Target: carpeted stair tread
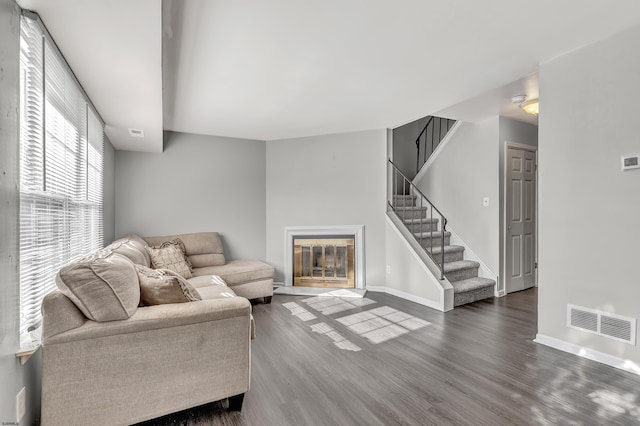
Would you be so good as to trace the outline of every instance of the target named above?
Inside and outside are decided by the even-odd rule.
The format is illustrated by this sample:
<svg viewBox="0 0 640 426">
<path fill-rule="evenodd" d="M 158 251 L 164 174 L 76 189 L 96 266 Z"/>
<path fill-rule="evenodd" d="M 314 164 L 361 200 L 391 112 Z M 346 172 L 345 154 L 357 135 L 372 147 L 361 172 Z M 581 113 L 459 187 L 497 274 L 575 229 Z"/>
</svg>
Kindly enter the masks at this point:
<svg viewBox="0 0 640 426">
<path fill-rule="evenodd" d="M 445 245 L 444 248 L 445 253 L 462 252 L 466 249 L 462 246 L 454 245 Z M 439 246 L 434 246 L 432 250 L 430 248 L 426 248 L 426 250 L 431 251 L 432 254 L 440 254 L 441 252 L 441 246 L 437 245 Z"/>
<path fill-rule="evenodd" d="M 478 262 L 466 260 L 459 261 L 451 262 L 444 264 L 444 272 L 445 274 L 466 269 L 478 268 L 480 265 Z"/>
<path fill-rule="evenodd" d="M 437 218 L 408 218 L 403 220 L 405 224 L 428 223 L 436 223 L 440 220 Z"/>
<path fill-rule="evenodd" d="M 426 231 L 422 232 L 414 233 L 415 238 L 431 238 L 432 236 L 435 238 L 440 238 L 442 235 L 442 231 Z M 444 235 L 446 236 L 444 237 L 450 237 L 451 235 L 450 231 L 445 231 Z"/>
<path fill-rule="evenodd" d="M 495 285 L 495 281 L 487 278 L 477 277 L 471 278 L 451 283 L 454 289 L 454 294 L 468 292 L 486 288 L 488 287 L 492 287 Z"/>
<path fill-rule="evenodd" d="M 406 211 L 419 210 L 426 211 L 427 209 L 427 207 L 414 206 L 397 206 L 396 205 L 395 210 Z"/>
</svg>

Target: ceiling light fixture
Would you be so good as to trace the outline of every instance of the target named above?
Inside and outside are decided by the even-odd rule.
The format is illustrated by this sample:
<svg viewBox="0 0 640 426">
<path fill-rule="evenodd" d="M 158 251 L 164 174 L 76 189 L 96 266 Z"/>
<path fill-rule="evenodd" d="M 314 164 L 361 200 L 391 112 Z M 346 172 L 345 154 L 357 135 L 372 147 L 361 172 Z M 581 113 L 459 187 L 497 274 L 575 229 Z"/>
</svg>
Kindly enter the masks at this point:
<svg viewBox="0 0 640 426">
<path fill-rule="evenodd" d="M 536 98 L 527 101 L 520 104 L 520 108 L 521 108 L 527 113 L 533 115 L 538 115 L 539 113 L 539 100 Z"/>
</svg>

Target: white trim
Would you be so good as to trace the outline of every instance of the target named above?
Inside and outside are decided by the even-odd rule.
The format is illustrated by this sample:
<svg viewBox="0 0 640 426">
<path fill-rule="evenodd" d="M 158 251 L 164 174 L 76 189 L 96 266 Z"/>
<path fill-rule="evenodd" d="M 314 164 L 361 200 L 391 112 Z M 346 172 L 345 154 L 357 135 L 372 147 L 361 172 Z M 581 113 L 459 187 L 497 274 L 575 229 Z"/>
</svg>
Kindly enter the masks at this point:
<svg viewBox="0 0 640 426">
<path fill-rule="evenodd" d="M 498 277 L 482 260 L 470 247 L 451 227 L 447 227 L 447 231 L 451 232 L 451 236 L 450 239 L 451 245 L 459 245 L 465 247 L 464 253 L 464 259 L 474 261 L 479 263 L 480 265 L 478 272 L 479 277 L 491 279 L 495 281 L 496 285 L 494 289 L 494 295 L 498 298 Z"/>
<path fill-rule="evenodd" d="M 389 294 L 430 308 L 435 309 L 442 312 L 445 312 L 441 303 L 437 303 L 429 299 L 413 295 L 393 288 L 382 286 L 368 286 L 366 291 L 373 292 L 377 292 Z"/>
<path fill-rule="evenodd" d="M 445 145 L 447 145 L 449 141 L 457 131 L 462 124 L 461 120 L 456 122 L 450 129 L 445 136 L 440 142 L 416 175 L 412 181 L 415 186 L 422 179 L 427 170 L 430 166 L 435 160 L 443 149 Z"/>
<path fill-rule="evenodd" d="M 502 261 L 503 281 L 504 285 L 502 291 L 507 294 L 506 264 L 507 250 L 507 202 L 507 152 L 509 147 L 535 152 L 536 155 L 535 166 L 536 211 L 535 230 L 535 241 L 536 247 L 534 259 L 535 264 L 538 264 L 538 244 L 539 240 L 538 235 L 538 223 L 539 219 L 538 210 L 539 207 L 538 186 L 539 181 L 538 176 L 538 147 L 515 142 L 505 141 L 504 140 L 503 159 L 503 221 L 502 225 L 503 237 L 503 251 Z M 534 287 L 538 287 L 538 269 L 536 266 L 534 273 Z M 496 288 L 498 288 L 500 283 L 496 283 Z"/>
<path fill-rule="evenodd" d="M 294 236 L 303 235 L 312 235 L 316 236 L 331 235 L 354 235 L 355 241 L 355 288 L 361 289 L 365 289 L 365 248 L 364 233 L 365 225 L 337 225 L 333 226 L 293 226 L 284 228 L 285 237 L 284 240 L 284 273 L 285 277 L 284 286 L 293 286 L 293 242 Z"/>
<path fill-rule="evenodd" d="M 273 284 L 274 287 L 278 287 L 286 285 L 282 282 L 274 281 Z"/>
<path fill-rule="evenodd" d="M 640 375 L 640 365 L 628 360 L 623 359 L 615 356 L 587 348 L 583 346 L 572 343 L 537 333 L 534 342 L 566 352 L 604 364 L 638 375 Z"/>
<path fill-rule="evenodd" d="M 496 298 L 497 297 L 504 297 L 506 295 L 506 291 L 503 289 L 498 291 L 497 292 Z M 497 285 L 496 286 L 497 288 Z"/>
</svg>

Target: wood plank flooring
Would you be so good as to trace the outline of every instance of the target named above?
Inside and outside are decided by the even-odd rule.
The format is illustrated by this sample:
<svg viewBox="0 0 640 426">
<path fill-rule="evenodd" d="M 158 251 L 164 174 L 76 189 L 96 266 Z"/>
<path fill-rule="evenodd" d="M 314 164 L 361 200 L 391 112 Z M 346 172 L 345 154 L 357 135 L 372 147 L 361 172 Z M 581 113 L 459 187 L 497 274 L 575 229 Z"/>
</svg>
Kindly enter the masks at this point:
<svg viewBox="0 0 640 426">
<path fill-rule="evenodd" d="M 340 301 L 316 304 L 304 302 L 309 297 L 275 296 L 271 305 L 257 304 L 253 307 L 258 336 L 252 343 L 252 382 L 241 412 L 227 413 L 225 400 L 146 422 L 155 425 L 546 425 L 613 425 L 640 424 L 640 377 L 591 361 L 534 343 L 537 326 L 537 293 L 533 289 L 496 299 L 489 299 L 460 307 L 446 314 L 385 294 L 367 293 L 370 305 L 349 308 Z M 372 312 L 352 317 L 367 310 Z"/>
</svg>

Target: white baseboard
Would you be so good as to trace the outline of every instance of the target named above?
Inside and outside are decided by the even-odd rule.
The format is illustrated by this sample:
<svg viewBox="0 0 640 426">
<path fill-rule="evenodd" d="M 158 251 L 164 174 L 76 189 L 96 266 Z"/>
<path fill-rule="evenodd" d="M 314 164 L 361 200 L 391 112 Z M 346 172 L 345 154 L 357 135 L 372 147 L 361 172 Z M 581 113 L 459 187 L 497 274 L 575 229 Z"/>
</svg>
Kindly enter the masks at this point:
<svg viewBox="0 0 640 426">
<path fill-rule="evenodd" d="M 638 375 L 640 375 L 640 366 L 632 361 L 624 359 L 575 344 L 541 334 L 537 334 L 534 342 L 541 344 L 566 352 L 604 364 Z"/>
<path fill-rule="evenodd" d="M 278 282 L 274 281 L 273 284 L 274 287 L 278 287 L 286 285 L 283 283 L 285 282 Z"/>
<path fill-rule="evenodd" d="M 497 293 L 497 297 L 504 297 L 506 295 L 506 291 L 504 290 L 499 290 Z"/>
<path fill-rule="evenodd" d="M 387 287 L 381 286 L 367 286 L 366 291 L 386 293 L 412 302 L 420 304 L 439 311 L 444 312 L 444 307 L 443 309 L 442 303 L 435 302 L 429 299 L 424 298 L 413 295 L 402 291 Z"/>
</svg>

